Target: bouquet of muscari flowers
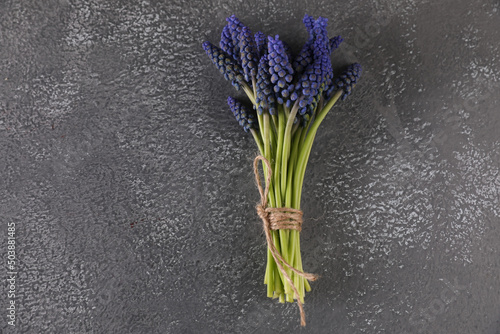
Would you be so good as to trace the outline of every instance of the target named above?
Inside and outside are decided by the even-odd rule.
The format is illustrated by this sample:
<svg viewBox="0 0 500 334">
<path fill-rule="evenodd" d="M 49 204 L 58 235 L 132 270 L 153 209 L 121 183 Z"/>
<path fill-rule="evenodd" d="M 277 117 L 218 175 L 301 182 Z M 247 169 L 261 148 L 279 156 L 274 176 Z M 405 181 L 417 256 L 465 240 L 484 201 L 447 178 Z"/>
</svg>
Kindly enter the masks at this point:
<svg viewBox="0 0 500 334">
<path fill-rule="evenodd" d="M 327 19 L 320 17 L 315 20 L 306 14 L 303 21 L 310 36 L 299 54 L 293 57 L 288 46 L 277 36 L 267 36 L 260 31 L 254 34 L 233 15 L 226 19 L 227 23 L 222 32 L 219 47 L 207 41 L 203 43 L 204 50 L 226 79 L 238 90 L 243 89 L 254 107 L 249 108 L 230 96 L 227 100 L 229 107 L 244 130 L 252 134 L 260 152 L 254 163 L 254 170 L 262 201 L 257 206 L 257 211 L 263 222 L 268 248 L 264 282 L 267 286 L 267 297 L 276 298 L 282 303 L 298 301 L 301 317 L 301 325 L 306 325 L 303 307 L 305 291 L 311 291 L 309 281 L 315 280 L 318 276 L 303 271 L 300 247 L 300 234 L 302 222 L 302 213 L 300 209 L 301 195 L 306 166 L 319 125 L 337 101 L 349 96 L 361 74 L 361 66 L 356 63 L 351 65 L 338 77 L 334 77 L 330 58 L 333 51 L 339 47 L 343 39 L 339 36 L 329 39 L 327 32 Z M 258 170 L 258 162 L 262 162 L 265 185 L 263 190 Z"/>
</svg>

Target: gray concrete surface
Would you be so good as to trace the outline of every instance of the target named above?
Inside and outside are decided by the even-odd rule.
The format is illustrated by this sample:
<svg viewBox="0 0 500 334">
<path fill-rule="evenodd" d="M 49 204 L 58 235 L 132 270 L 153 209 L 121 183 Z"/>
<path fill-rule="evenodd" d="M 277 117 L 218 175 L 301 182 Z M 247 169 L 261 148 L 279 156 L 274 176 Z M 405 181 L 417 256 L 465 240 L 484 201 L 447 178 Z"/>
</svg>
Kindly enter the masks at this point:
<svg viewBox="0 0 500 334">
<path fill-rule="evenodd" d="M 500 4 L 498 0 L 392 1 L 265 1 L 247 2 L 211 1 L 187 3 L 180 1 L 60 1 L 1 1 L 0 10 L 0 194 L 2 270 L 0 332 L 5 333 L 455 333 L 500 333 L 500 258 L 499 254 L 500 120 L 498 92 L 500 84 Z M 328 16 L 330 34 L 340 34 L 346 39 L 334 59 L 334 67 L 357 61 L 364 66 L 363 76 L 353 95 L 329 114 L 319 133 L 308 166 L 302 202 L 306 220 L 302 236 L 304 268 L 322 275 L 306 298 L 307 327 L 301 330 L 296 305 L 281 305 L 264 296 L 265 242 L 253 205 L 259 200 L 250 165 L 257 151 L 250 137 L 238 127 L 224 101 L 234 91 L 211 64 L 200 46 L 204 40 L 218 42 L 225 17 L 234 13 L 252 29 L 280 35 L 296 52 L 307 37 L 301 21 L 304 14 Z M 15 223 L 16 261 L 15 289 L 16 327 L 9 326 L 8 224 Z"/>
</svg>

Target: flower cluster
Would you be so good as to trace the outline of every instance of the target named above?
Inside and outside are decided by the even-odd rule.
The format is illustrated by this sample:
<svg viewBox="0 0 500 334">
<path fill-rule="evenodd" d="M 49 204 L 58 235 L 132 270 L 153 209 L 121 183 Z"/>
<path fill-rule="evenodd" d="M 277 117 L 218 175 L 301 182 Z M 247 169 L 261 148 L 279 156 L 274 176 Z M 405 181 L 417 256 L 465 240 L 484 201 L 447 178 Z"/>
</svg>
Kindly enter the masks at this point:
<svg viewBox="0 0 500 334">
<path fill-rule="evenodd" d="M 247 27 L 243 27 L 238 37 L 240 46 L 241 57 L 241 61 L 246 81 L 250 81 L 250 78 L 255 77 L 257 70 L 256 60 L 258 59 L 256 51 L 257 47 L 256 46 L 252 35 L 250 31 Z"/>
<path fill-rule="evenodd" d="M 232 85 L 238 90 L 240 89 L 240 86 L 243 82 L 243 70 L 240 65 L 229 56 L 229 55 L 219 48 L 207 41 L 203 43 L 203 47 L 205 51 L 215 65 L 220 71 L 224 75 L 225 79 L 231 81 Z"/>
<path fill-rule="evenodd" d="M 253 113 L 249 112 L 247 108 L 239 102 L 232 97 L 228 97 L 227 102 L 232 112 L 236 119 L 246 132 L 252 129 L 257 129 L 258 127 L 256 120 L 256 118 Z"/>
<path fill-rule="evenodd" d="M 347 69 L 336 79 L 334 84 L 335 90 L 342 90 L 343 92 L 341 99 L 344 100 L 350 95 L 352 90 L 355 86 L 357 82 L 361 75 L 362 71 L 360 64 L 356 63 L 355 64 L 349 65 Z"/>
<path fill-rule="evenodd" d="M 274 96 L 269 73 L 269 62 L 267 54 L 266 54 L 261 57 L 258 67 L 258 76 L 256 86 L 256 103 L 258 110 L 260 116 L 267 109 L 271 115 L 275 115 L 277 111 L 276 105 L 276 101 Z"/>
<path fill-rule="evenodd" d="M 312 61 L 307 67 L 301 77 L 291 97 L 291 101 L 295 101 L 302 97 L 299 103 L 300 109 L 299 113 L 302 115 L 311 114 L 317 103 L 326 82 L 328 76 L 331 76 L 331 65 L 329 47 L 329 41 L 327 36 L 326 25 L 327 19 L 319 17 L 313 24 L 311 32 L 311 45 Z"/>
<path fill-rule="evenodd" d="M 208 42 L 203 43 L 203 47 L 216 66 L 238 91 L 243 86 L 246 92 L 254 93 L 254 108 L 260 116 L 264 111 L 276 116 L 279 104 L 291 109 L 296 103 L 298 110 L 297 117 L 302 118 L 301 124 L 305 126 L 319 105 L 323 105 L 337 90 L 344 90 L 340 99 L 345 99 L 350 93 L 361 73 L 361 68 L 359 64 L 354 64 L 338 78 L 334 79 L 330 56 L 340 45 L 343 40 L 340 35 L 328 39 L 327 26 L 328 19 L 321 17 L 316 19 L 306 14 L 303 21 L 308 33 L 308 39 L 298 54 L 292 58 L 289 47 L 277 36 L 267 36 L 260 31 L 254 34 L 236 17 L 232 15 L 226 19 L 227 23 L 221 32 L 220 49 Z"/>
<path fill-rule="evenodd" d="M 293 79 L 293 71 L 291 63 L 289 61 L 287 53 L 286 54 L 284 43 L 280 40 L 277 34 L 274 39 L 269 35 L 268 49 L 269 55 L 268 59 L 270 79 L 272 84 L 274 85 L 273 89 L 276 95 L 278 103 L 283 104 L 290 94 L 289 90 L 290 88 L 290 84 Z"/>
</svg>

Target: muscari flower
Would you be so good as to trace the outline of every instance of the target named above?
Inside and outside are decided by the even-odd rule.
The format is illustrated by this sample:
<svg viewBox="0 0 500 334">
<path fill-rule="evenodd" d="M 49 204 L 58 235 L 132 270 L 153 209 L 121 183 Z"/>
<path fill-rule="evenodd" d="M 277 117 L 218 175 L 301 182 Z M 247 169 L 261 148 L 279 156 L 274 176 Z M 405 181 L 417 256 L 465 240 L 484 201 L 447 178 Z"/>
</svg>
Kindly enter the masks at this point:
<svg viewBox="0 0 500 334">
<path fill-rule="evenodd" d="M 330 53 L 331 53 L 337 49 L 343 41 L 343 38 L 339 35 L 340 36 L 336 36 L 330 39 L 329 43 L 330 49 Z"/>
<path fill-rule="evenodd" d="M 312 49 L 313 37 L 314 37 L 312 32 L 314 23 L 314 19 L 310 16 L 306 14 L 304 17 L 303 22 L 309 35 L 309 38 L 299 53 L 295 58 L 293 62 L 293 68 L 296 74 L 301 74 L 312 62 Z"/>
<path fill-rule="evenodd" d="M 296 74 L 301 74 L 309 65 L 312 61 L 312 50 L 309 44 L 306 41 L 306 43 L 300 52 L 295 58 L 293 62 L 293 68 Z"/>
<path fill-rule="evenodd" d="M 242 28 L 238 36 L 239 41 L 239 45 L 241 57 L 241 64 L 244 72 L 245 80 L 250 83 L 252 77 L 254 77 L 257 73 L 257 49 L 252 35 L 250 31 L 247 27 L 242 27 Z"/>
<path fill-rule="evenodd" d="M 313 54 L 314 46 L 313 48 L 314 38 L 314 27 L 315 21 L 312 16 L 306 14 L 303 20 L 303 22 L 309 35 L 309 39 L 307 41 L 304 45 L 299 54 L 294 58 L 293 66 L 295 73 L 301 73 L 312 63 L 313 59 Z M 338 48 L 340 44 L 343 40 L 341 36 L 337 36 L 329 39 L 329 52 L 331 53 Z"/>
<path fill-rule="evenodd" d="M 243 128 L 246 133 L 251 129 L 257 129 L 258 125 L 256 118 L 252 110 L 249 110 L 239 102 L 232 97 L 228 97 L 227 102 L 232 112 L 236 119 Z"/>
<path fill-rule="evenodd" d="M 299 105 L 299 114 L 307 118 L 306 114 L 311 114 L 319 101 L 320 95 L 324 88 L 328 80 L 331 76 L 332 71 L 330 57 L 330 42 L 327 36 L 326 25 L 327 27 L 327 19 L 320 17 L 314 22 L 311 32 L 313 38 L 311 46 L 312 52 L 312 61 L 305 70 L 295 88 L 295 91 L 291 94 L 290 98 L 293 102 L 301 98 Z M 306 28 L 311 23 L 305 18 Z"/>
<path fill-rule="evenodd" d="M 233 41 L 231 35 L 231 31 L 229 25 L 226 25 L 223 29 L 221 35 L 221 39 L 219 43 L 221 49 L 234 59 L 237 60 L 239 59 L 239 54 L 235 54 L 234 51 L 235 46 L 233 45 Z"/>
<path fill-rule="evenodd" d="M 235 60 L 239 60 L 240 56 L 239 35 L 244 27 L 245 27 L 241 22 L 235 15 L 231 15 L 230 17 L 226 18 L 227 24 L 227 31 L 231 37 L 231 44 L 233 49 L 232 51 L 232 55 Z"/>
<path fill-rule="evenodd" d="M 284 43 L 280 40 L 278 34 L 274 37 L 276 38 L 268 37 L 268 56 L 269 72 L 271 76 L 270 80 L 273 85 L 273 89 L 276 94 L 277 102 L 283 105 L 290 95 L 290 91 L 294 86 L 289 87 L 293 79 L 293 69 L 285 49 Z"/>
<path fill-rule="evenodd" d="M 240 89 L 240 84 L 244 81 L 243 70 L 239 64 L 226 53 L 222 50 L 216 46 L 207 41 L 202 44 L 203 48 L 212 61 L 219 70 L 224 76 L 226 80 L 231 81 L 232 85 L 238 90 Z"/>
<path fill-rule="evenodd" d="M 260 116 L 267 107 L 270 114 L 275 115 L 277 111 L 276 104 L 276 100 L 274 92 L 272 88 L 272 84 L 270 80 L 268 55 L 263 55 L 259 61 L 257 78 L 256 87 L 256 91 L 257 95 L 256 98 L 257 110 Z"/>
<path fill-rule="evenodd" d="M 359 63 L 355 63 L 348 66 L 346 70 L 336 79 L 334 85 L 336 88 L 336 90 L 342 89 L 343 93 L 340 100 L 345 100 L 351 93 L 352 90 L 355 86 L 362 73 L 362 68 Z"/>
</svg>

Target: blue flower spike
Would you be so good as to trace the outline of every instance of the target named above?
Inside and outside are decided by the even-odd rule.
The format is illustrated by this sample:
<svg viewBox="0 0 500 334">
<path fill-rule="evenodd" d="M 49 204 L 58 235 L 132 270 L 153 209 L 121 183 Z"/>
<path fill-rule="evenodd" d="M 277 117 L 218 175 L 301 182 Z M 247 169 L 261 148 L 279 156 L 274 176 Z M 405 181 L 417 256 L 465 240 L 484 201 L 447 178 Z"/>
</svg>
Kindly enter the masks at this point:
<svg viewBox="0 0 500 334">
<path fill-rule="evenodd" d="M 232 47 L 232 50 L 231 54 L 235 60 L 239 60 L 240 56 L 239 41 L 238 37 L 244 26 L 240 21 L 235 15 L 231 15 L 230 17 L 226 18 L 227 24 L 227 32 L 228 36 L 231 36 L 231 42 L 230 46 Z"/>
<path fill-rule="evenodd" d="M 256 87 L 257 96 L 256 97 L 257 111 L 261 116 L 265 109 L 268 109 L 271 115 L 275 115 L 277 111 L 275 94 L 274 93 L 273 86 L 270 80 L 268 55 L 263 55 L 260 60 L 258 67 L 258 71 Z"/>
<path fill-rule="evenodd" d="M 298 83 L 295 87 L 295 91 L 291 95 L 291 100 L 295 101 L 302 96 L 303 98 L 299 103 L 299 115 L 312 114 L 321 96 L 320 95 L 324 89 L 329 80 L 331 80 L 332 72 L 330 57 L 330 42 L 327 35 L 327 19 L 319 17 L 314 23 L 310 31 L 312 36 L 311 47 L 312 52 L 311 56 L 312 60 L 303 73 Z M 307 20 L 306 28 L 311 23 Z"/>
<path fill-rule="evenodd" d="M 242 126 L 245 132 L 247 132 L 251 129 L 257 129 L 257 121 L 255 116 L 253 112 L 249 110 L 243 105 L 232 97 L 228 97 L 227 102 L 233 114 L 238 122 L 240 126 Z"/>
<path fill-rule="evenodd" d="M 239 56 L 235 54 L 235 52 L 233 42 L 231 35 L 231 31 L 229 25 L 226 25 L 223 29 L 222 33 L 221 34 L 221 39 L 219 43 L 220 48 L 228 55 L 233 58 L 233 59 L 238 60 Z"/>
<path fill-rule="evenodd" d="M 353 64 L 349 65 L 347 69 L 335 80 L 335 85 L 337 90 L 342 89 L 343 93 L 341 96 L 341 100 L 345 100 L 351 93 L 352 90 L 355 86 L 362 73 L 362 67 L 358 62 Z"/>
<path fill-rule="evenodd" d="M 315 21 L 313 17 L 309 15 L 305 14 L 304 19 L 303 17 L 303 22 L 305 26 L 308 33 L 309 33 L 310 37 L 312 37 L 312 32 L 314 28 L 314 23 Z"/>
<path fill-rule="evenodd" d="M 312 55 L 313 51 L 312 47 L 313 39 L 313 31 L 314 21 L 313 17 L 306 14 L 304 17 L 303 22 L 309 35 L 309 37 L 307 41 L 304 45 L 300 52 L 295 58 L 293 62 L 293 68 L 296 73 L 300 74 L 311 64 L 313 60 Z"/>
<path fill-rule="evenodd" d="M 240 86 L 244 79 L 243 71 L 240 65 L 226 53 L 221 49 L 207 41 L 202 44 L 203 48 L 214 64 L 224 76 L 226 80 L 231 81 L 232 85 L 238 90 L 240 89 Z"/>
<path fill-rule="evenodd" d="M 244 73 L 245 79 L 249 83 L 252 79 L 252 77 L 255 77 L 257 73 L 257 49 L 251 31 L 247 27 L 243 27 L 238 37 L 239 41 L 239 45 L 241 57 L 241 62 Z"/>
<path fill-rule="evenodd" d="M 284 44 L 277 34 L 274 38 L 270 36 L 268 38 L 268 56 L 269 72 L 271 76 L 270 80 L 273 85 L 273 89 L 276 94 L 277 102 L 283 105 L 287 99 L 288 100 L 290 93 L 289 89 L 293 79 L 293 69 L 288 57 Z"/>
<path fill-rule="evenodd" d="M 340 45 L 343 41 L 343 39 L 340 35 L 335 37 L 334 37 L 330 39 L 329 43 L 330 49 L 330 53 L 333 53 Z"/>
</svg>

